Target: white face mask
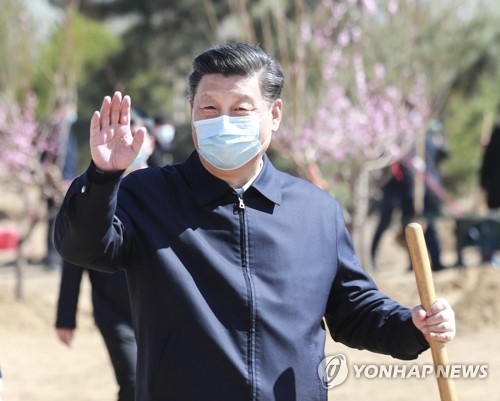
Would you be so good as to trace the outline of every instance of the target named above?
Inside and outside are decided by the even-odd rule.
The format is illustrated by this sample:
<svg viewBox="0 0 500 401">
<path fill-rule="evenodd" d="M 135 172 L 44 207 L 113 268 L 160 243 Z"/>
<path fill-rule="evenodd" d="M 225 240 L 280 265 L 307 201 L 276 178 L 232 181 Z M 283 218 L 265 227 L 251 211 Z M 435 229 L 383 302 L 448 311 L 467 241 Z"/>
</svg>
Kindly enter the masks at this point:
<svg viewBox="0 0 500 401">
<path fill-rule="evenodd" d="M 167 149 L 170 147 L 175 136 L 175 128 L 173 125 L 169 124 L 165 124 L 156 128 L 155 133 L 155 137 L 159 144 L 162 148 Z"/>
<path fill-rule="evenodd" d="M 198 146 L 198 151 L 205 160 L 215 167 L 222 170 L 234 170 L 243 166 L 259 154 L 263 146 L 260 142 L 259 138 L 260 128 L 260 122 L 265 116 L 261 118 L 257 115 L 243 116 L 231 116 L 223 115 L 218 117 L 209 119 L 199 120 L 193 123 L 196 131 Z M 270 141 L 271 135 L 266 142 Z M 271 107 L 268 112 L 273 108 Z"/>
<path fill-rule="evenodd" d="M 139 152 L 135 159 L 134 160 L 130 165 L 128 168 L 132 170 L 133 170 L 146 166 L 146 163 L 149 156 L 147 149 L 148 146 L 145 142 L 141 147 Z"/>
</svg>

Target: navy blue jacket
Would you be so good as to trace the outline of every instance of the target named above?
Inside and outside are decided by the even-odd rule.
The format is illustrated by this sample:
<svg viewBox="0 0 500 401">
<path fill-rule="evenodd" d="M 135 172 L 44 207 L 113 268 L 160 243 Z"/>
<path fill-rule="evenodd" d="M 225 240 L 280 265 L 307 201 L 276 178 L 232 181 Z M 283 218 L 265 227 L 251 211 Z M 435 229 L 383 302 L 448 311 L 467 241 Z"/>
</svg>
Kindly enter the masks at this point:
<svg viewBox="0 0 500 401">
<path fill-rule="evenodd" d="M 91 284 L 91 293 L 92 297 L 93 313 L 96 324 L 100 327 L 113 327 L 117 325 L 124 324 L 132 327 L 132 320 L 130 303 L 125 272 L 121 270 L 113 274 L 105 273 L 93 270 L 88 270 L 64 261 L 62 267 L 59 295 L 57 305 L 56 328 L 76 328 L 76 318 L 81 281 L 84 271 L 87 270 Z"/>
<path fill-rule="evenodd" d="M 327 400 L 327 393 L 316 371 L 324 355 L 325 336 L 324 317 L 334 339 L 353 347 L 392 355 L 397 358 L 411 359 L 427 348 L 427 342 L 411 321 L 411 311 L 380 293 L 372 280 L 359 265 L 344 223 L 341 207 L 329 194 L 306 181 L 276 170 L 266 156 L 260 174 L 241 199 L 227 184 L 207 172 L 195 151 L 186 161 L 178 165 L 144 169 L 130 174 L 120 182 L 119 173 L 99 173 L 93 165 L 71 185 L 57 219 L 55 238 L 57 248 L 64 258 L 76 264 L 104 271 L 127 270 L 138 349 L 137 401 L 254 400 Z"/>
</svg>

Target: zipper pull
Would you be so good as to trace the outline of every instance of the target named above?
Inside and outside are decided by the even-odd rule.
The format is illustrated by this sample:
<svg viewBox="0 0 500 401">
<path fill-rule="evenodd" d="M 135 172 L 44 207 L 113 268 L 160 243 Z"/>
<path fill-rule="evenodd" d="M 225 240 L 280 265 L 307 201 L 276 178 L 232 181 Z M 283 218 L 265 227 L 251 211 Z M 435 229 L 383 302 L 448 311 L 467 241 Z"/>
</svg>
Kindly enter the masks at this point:
<svg viewBox="0 0 500 401">
<path fill-rule="evenodd" d="M 246 209 L 245 208 L 245 206 L 242 196 L 238 196 L 238 200 L 239 202 L 238 206 L 240 210 Z"/>
</svg>

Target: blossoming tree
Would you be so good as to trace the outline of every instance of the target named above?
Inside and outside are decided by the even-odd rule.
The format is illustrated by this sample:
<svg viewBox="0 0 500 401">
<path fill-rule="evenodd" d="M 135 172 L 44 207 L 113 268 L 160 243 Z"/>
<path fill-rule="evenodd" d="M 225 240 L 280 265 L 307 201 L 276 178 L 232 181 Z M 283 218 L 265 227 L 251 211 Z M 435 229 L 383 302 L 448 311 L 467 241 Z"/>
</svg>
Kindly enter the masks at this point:
<svg viewBox="0 0 500 401">
<path fill-rule="evenodd" d="M 289 84 L 293 88 L 288 94 L 295 110 L 288 114 L 280 131 L 274 141 L 274 149 L 293 161 L 297 168 L 305 176 L 323 186 L 334 183 L 329 188 L 335 193 L 339 182 L 347 182 L 350 202 L 346 208 L 353 213 L 349 221 L 354 242 L 361 259 L 365 263 L 364 238 L 364 226 L 368 213 L 370 180 L 374 174 L 401 158 L 414 146 L 418 136 L 423 130 L 429 116 L 429 109 L 424 90 L 425 81 L 407 69 L 397 80 L 387 75 L 384 65 L 371 57 L 369 51 L 370 41 L 363 25 L 366 16 L 380 18 L 382 11 L 376 9 L 375 2 L 369 0 L 361 1 L 352 0 L 341 2 L 330 0 L 323 0 L 311 18 L 303 18 L 300 22 L 300 32 L 295 51 L 295 59 L 285 65 Z M 397 17 L 397 2 L 389 2 L 383 18 Z"/>
<path fill-rule="evenodd" d="M 51 26 L 43 37 L 36 29 L 46 24 L 50 18 L 39 10 L 28 10 L 27 5 L 36 6 L 35 2 L 25 2 L 14 0 L 6 0 L 0 19 L 0 56 L 3 62 L 0 80 L 0 186 L 4 194 L 8 191 L 14 194 L 21 204 L 16 228 L 19 233 L 18 255 L 16 261 L 17 282 L 16 295 L 23 299 L 23 267 L 28 256 L 24 244 L 38 223 L 47 221 L 56 211 L 68 184 L 63 181 L 63 165 L 66 155 L 70 126 L 76 114 L 78 84 L 84 84 L 88 72 L 121 47 L 119 40 L 101 24 L 82 17 L 78 12 L 79 0 L 69 0 L 63 8 L 48 8 L 57 15 L 51 22 Z"/>
</svg>

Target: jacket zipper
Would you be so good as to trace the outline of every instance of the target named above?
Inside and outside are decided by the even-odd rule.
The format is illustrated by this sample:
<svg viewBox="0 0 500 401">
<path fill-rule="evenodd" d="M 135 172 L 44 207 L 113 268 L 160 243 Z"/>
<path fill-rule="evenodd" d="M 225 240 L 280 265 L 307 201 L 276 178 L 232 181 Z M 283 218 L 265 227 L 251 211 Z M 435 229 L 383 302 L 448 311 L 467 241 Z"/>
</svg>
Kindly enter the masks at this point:
<svg viewBox="0 0 500 401">
<path fill-rule="evenodd" d="M 245 205 L 242 195 L 238 195 L 238 211 L 240 223 L 241 252 L 242 268 L 247 288 L 247 292 L 249 303 L 249 334 L 247 342 L 247 349 L 248 357 L 247 364 L 249 376 L 250 388 L 250 399 L 255 401 L 257 392 L 255 380 L 255 338 L 256 334 L 255 321 L 256 310 L 255 303 L 255 296 L 254 285 L 251 274 L 248 258 L 248 244 L 247 229 L 245 219 Z"/>
</svg>

